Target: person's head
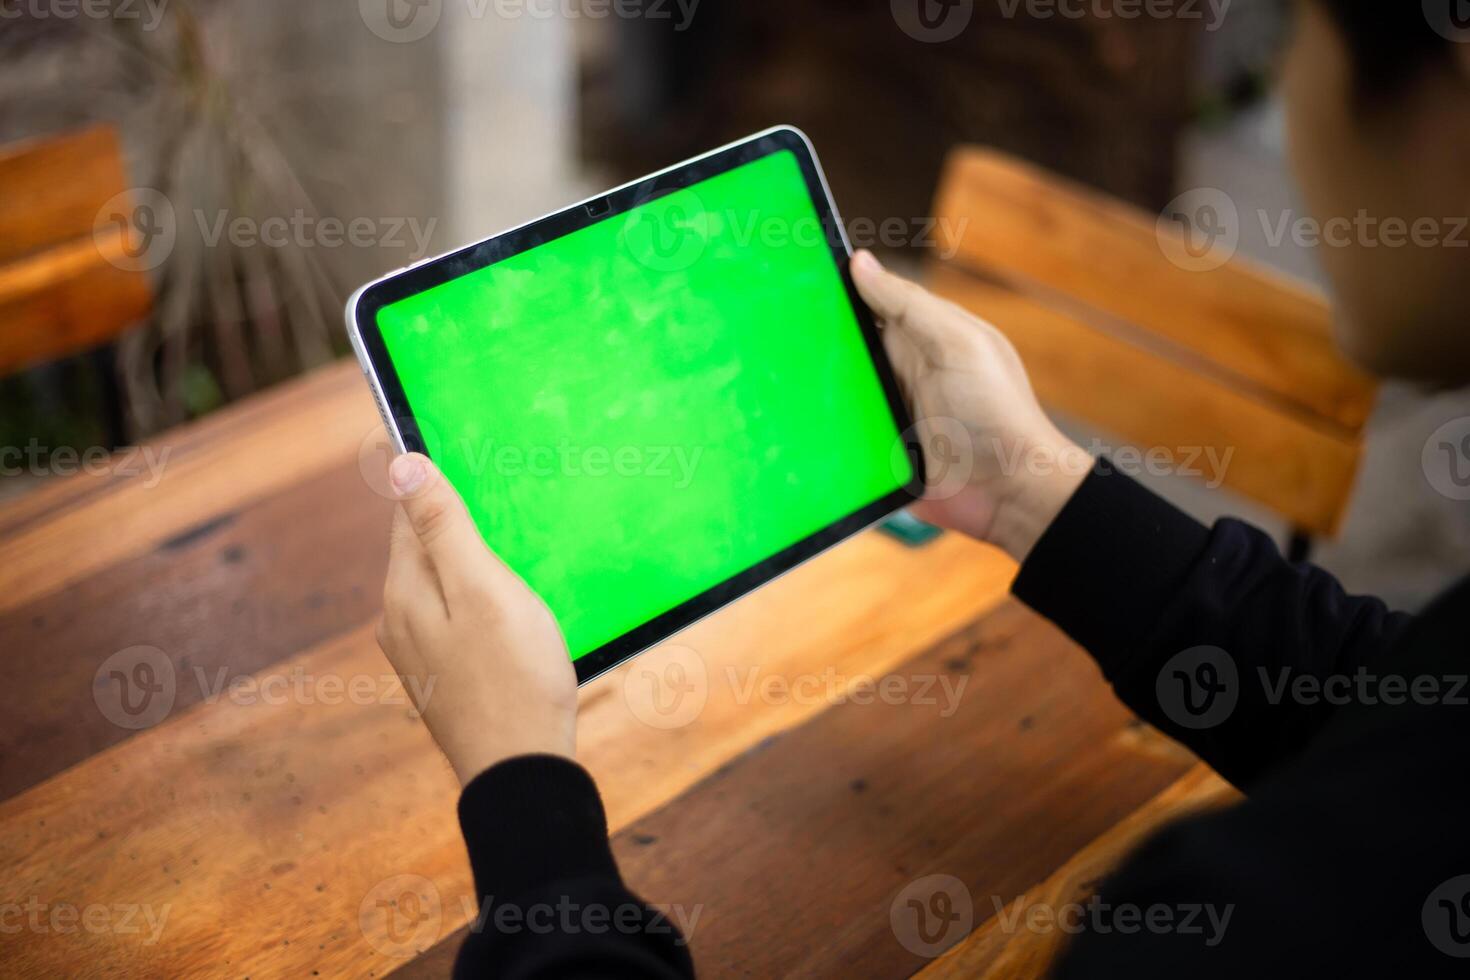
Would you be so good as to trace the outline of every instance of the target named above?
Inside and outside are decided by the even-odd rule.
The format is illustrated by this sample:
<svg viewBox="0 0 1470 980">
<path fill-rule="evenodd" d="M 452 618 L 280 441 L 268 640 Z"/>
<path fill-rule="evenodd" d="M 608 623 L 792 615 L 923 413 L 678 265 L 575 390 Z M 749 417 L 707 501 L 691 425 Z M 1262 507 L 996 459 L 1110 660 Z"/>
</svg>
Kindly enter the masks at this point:
<svg viewBox="0 0 1470 980">
<path fill-rule="evenodd" d="M 1286 62 L 1284 85 L 1292 163 L 1309 211 L 1325 231 L 1319 253 L 1335 292 L 1339 341 L 1349 355 L 1372 372 L 1452 385 L 1470 382 L 1470 204 L 1470 0 L 1297 0 L 1295 34 Z"/>
</svg>

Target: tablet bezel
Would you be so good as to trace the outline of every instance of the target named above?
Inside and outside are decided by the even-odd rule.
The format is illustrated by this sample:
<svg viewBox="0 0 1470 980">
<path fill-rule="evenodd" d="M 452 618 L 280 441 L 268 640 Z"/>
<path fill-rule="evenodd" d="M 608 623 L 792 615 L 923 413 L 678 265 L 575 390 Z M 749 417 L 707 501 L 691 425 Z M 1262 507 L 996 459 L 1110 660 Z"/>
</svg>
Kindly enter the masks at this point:
<svg viewBox="0 0 1470 980">
<path fill-rule="evenodd" d="M 923 454 L 874 318 L 858 294 L 849 270 L 851 247 L 816 154 L 807 136 L 793 126 L 778 126 L 595 196 L 536 220 L 443 255 L 429 258 L 362 286 L 349 300 L 346 311 L 348 333 L 396 449 L 430 454 L 376 323 L 381 308 L 603 221 L 616 220 L 630 210 L 776 152 L 791 151 L 798 162 L 832 254 L 913 469 L 912 482 L 831 523 L 815 533 L 574 660 L 579 685 L 642 652 L 907 505 L 922 494 L 925 483 Z"/>
</svg>

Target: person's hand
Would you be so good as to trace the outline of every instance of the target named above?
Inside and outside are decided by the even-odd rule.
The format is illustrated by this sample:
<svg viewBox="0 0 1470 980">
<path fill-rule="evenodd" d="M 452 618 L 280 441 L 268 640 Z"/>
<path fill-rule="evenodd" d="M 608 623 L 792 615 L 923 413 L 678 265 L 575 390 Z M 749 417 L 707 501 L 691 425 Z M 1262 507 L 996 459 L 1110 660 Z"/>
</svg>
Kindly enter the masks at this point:
<svg viewBox="0 0 1470 980">
<path fill-rule="evenodd" d="M 577 698 L 575 672 L 556 621 L 542 600 L 487 548 L 457 492 L 425 456 L 410 453 L 395 458 L 388 473 L 399 502 L 395 515 L 378 642 L 409 691 L 428 694 L 418 709 L 463 784 L 499 761 L 518 755 L 540 753 L 574 756 Z"/>
<path fill-rule="evenodd" d="M 961 308 L 886 270 L 869 251 L 856 253 L 851 266 L 857 288 L 883 326 L 884 342 L 915 415 L 930 474 L 926 497 L 912 508 L 916 516 L 1002 547 L 1021 562 L 1091 469 L 1090 455 L 1058 431 L 1038 405 L 1016 350 L 998 330 Z"/>
</svg>

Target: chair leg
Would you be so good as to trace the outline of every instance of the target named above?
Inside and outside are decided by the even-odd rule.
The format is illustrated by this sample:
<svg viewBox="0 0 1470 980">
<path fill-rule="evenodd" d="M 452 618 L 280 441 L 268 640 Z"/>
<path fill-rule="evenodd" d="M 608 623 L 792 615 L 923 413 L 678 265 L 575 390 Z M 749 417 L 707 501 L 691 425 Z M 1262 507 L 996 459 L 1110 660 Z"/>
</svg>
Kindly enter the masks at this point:
<svg viewBox="0 0 1470 980">
<path fill-rule="evenodd" d="M 108 451 L 115 451 L 126 444 L 127 438 L 123 400 L 117 374 L 115 348 L 109 344 L 95 349 L 90 356 L 98 380 L 99 404 L 102 415 L 101 424 Z"/>
<path fill-rule="evenodd" d="M 1299 563 L 1308 561 L 1312 552 L 1313 540 L 1310 534 L 1295 527 L 1291 532 L 1288 540 L 1286 556 L 1291 563 Z"/>
</svg>

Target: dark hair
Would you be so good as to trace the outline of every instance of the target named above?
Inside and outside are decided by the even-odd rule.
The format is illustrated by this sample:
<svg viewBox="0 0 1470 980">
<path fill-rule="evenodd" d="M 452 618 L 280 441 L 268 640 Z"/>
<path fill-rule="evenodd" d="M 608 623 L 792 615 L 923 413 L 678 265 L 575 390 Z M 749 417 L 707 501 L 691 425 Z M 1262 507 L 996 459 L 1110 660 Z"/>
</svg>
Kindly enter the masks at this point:
<svg viewBox="0 0 1470 980">
<path fill-rule="evenodd" d="M 1434 0 L 1433 6 L 1414 0 L 1317 0 L 1343 31 L 1356 66 L 1358 92 L 1366 101 L 1397 94 L 1435 65 L 1449 63 L 1453 41 L 1436 26 L 1449 30 L 1458 25 L 1452 18 L 1454 5 L 1464 0 Z"/>
</svg>

